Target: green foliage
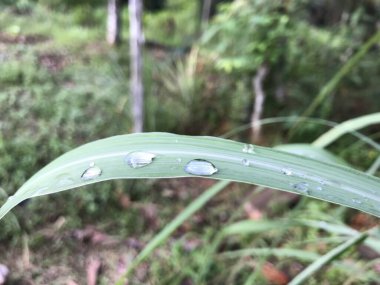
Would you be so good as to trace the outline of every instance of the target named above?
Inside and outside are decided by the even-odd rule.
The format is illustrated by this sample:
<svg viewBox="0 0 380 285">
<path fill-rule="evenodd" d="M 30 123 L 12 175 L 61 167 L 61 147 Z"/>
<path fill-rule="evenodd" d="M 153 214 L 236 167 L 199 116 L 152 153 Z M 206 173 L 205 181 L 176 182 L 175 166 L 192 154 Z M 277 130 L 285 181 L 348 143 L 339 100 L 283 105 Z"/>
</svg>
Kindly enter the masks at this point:
<svg viewBox="0 0 380 285">
<path fill-rule="evenodd" d="M 238 74 L 241 80 L 251 90 L 251 79 L 258 67 L 262 65 L 268 66 L 269 73 L 265 80 L 265 92 L 268 96 L 267 114 L 274 113 L 289 114 L 294 113 L 294 108 L 306 109 L 310 101 L 350 57 L 366 40 L 370 36 L 374 34 L 375 18 L 379 16 L 379 10 L 367 10 L 366 5 L 357 3 L 350 6 L 341 4 L 332 7 L 326 3 L 320 7 L 314 1 L 278 1 L 238 0 L 220 7 L 220 12 L 211 23 L 202 38 L 202 55 L 209 59 L 211 65 L 230 74 Z M 358 62 L 335 90 L 336 101 L 333 96 L 321 106 L 320 117 L 326 117 L 330 115 L 336 117 L 345 112 L 332 112 L 351 106 L 351 110 L 356 107 L 348 102 L 341 104 L 342 101 L 347 101 L 347 97 L 356 98 L 356 106 L 362 100 L 370 102 L 379 101 L 374 99 L 377 95 L 376 84 L 370 81 L 379 74 L 378 63 L 376 52 L 371 52 L 365 56 L 369 59 Z M 334 22 L 334 26 L 320 24 L 318 13 L 329 20 Z M 378 103 L 370 103 L 367 112 L 375 112 L 379 107 Z M 297 140 L 303 140 L 310 136 L 310 132 L 306 132 Z M 316 129 L 312 127 L 310 131 L 315 133 Z M 284 104 L 284 98 L 289 98 Z M 351 91 L 354 85 L 355 91 Z M 330 15 L 340 15 L 334 17 Z"/>
<path fill-rule="evenodd" d="M 197 5 L 197 1 L 175 0 L 167 0 L 166 2 L 165 9 L 155 12 L 146 11 L 144 14 L 144 26 L 146 39 L 170 46 L 171 47 L 181 49 L 177 46 L 181 46 L 190 44 L 196 31 L 197 23 L 198 22 L 193 20 L 196 19 Z M 124 19 L 128 19 L 128 16 L 125 10 L 124 15 Z"/>
<path fill-rule="evenodd" d="M 216 66 L 228 72 L 237 71 L 241 72 L 254 71 L 263 64 L 272 65 L 282 59 L 287 50 L 286 43 L 294 34 L 296 21 L 293 20 L 295 4 L 286 5 L 279 1 L 236 1 L 223 7 L 213 23 L 205 34 L 203 41 L 210 42 L 213 48 L 212 52 L 222 56 L 217 58 Z"/>
<path fill-rule="evenodd" d="M 202 58 L 199 54 L 198 48 L 194 48 L 183 58 L 176 59 L 174 63 L 161 63 L 153 71 L 153 79 L 158 78 L 156 93 L 153 97 L 148 97 L 147 107 L 150 114 L 156 114 L 156 116 L 147 116 L 148 130 L 162 130 L 180 133 L 195 134 L 211 134 L 215 133 L 219 134 L 225 132 L 229 124 L 238 124 L 245 119 L 245 114 L 240 112 L 247 104 L 248 99 L 246 95 L 246 90 L 234 82 L 235 78 L 226 76 L 220 77 L 212 67 L 205 66 Z M 230 91 L 231 88 L 237 88 L 232 95 Z M 173 112 L 168 112 L 168 110 L 176 110 Z M 207 125 L 203 124 L 207 121 Z"/>
<path fill-rule="evenodd" d="M 89 66 L 85 68 L 81 65 L 69 64 L 69 58 L 65 55 L 58 52 L 47 52 L 37 53 L 32 49 L 16 44 L 15 54 L 7 53 L 8 57 L 0 65 L 0 118 L 1 126 L 0 147 L 1 161 L 0 165 L 1 185 L 10 194 L 24 182 L 42 165 L 78 144 L 86 142 L 90 138 L 96 138 L 129 131 L 129 116 L 124 110 L 115 108 L 125 101 L 127 85 L 122 81 L 104 78 L 104 72 L 112 74 L 115 70 L 113 64 L 104 65 L 102 70 L 95 70 Z M 108 200 L 113 196 L 107 191 L 99 192 L 97 195 L 85 191 L 68 197 L 68 203 L 74 203 L 81 205 L 78 209 L 93 213 L 99 210 L 100 205 Z M 51 202 L 54 209 L 54 198 Z"/>
<path fill-rule="evenodd" d="M 207 181 L 191 179 L 176 181 L 153 181 L 109 182 L 26 201 L 1 221 L 0 238 L 0 259 L 11 262 L 13 249 L 19 256 L 20 236 L 29 236 L 29 245 L 35 266 L 29 273 L 34 276 L 46 271 L 44 267 L 69 267 L 67 255 L 77 259 L 70 270 L 82 276 L 77 260 L 86 256 L 78 247 L 90 249 L 94 246 L 71 239 L 71 231 L 91 224 L 122 240 L 122 246 L 113 249 L 118 257 L 124 255 L 125 239 L 135 237 L 136 243 L 145 244 L 160 227 L 164 229 L 160 242 L 174 230 L 173 224 L 179 227 L 168 241 L 155 251 L 156 239 L 142 253 L 152 253 L 142 265 L 136 268 L 130 283 L 180 284 L 270 284 L 264 275 L 258 273 L 268 261 L 292 277 L 303 267 L 358 232 L 347 225 L 358 213 L 334 205 L 305 197 L 293 208 L 273 195 L 260 221 L 247 220 L 246 203 L 254 200 L 263 191 L 250 186 L 233 183 L 188 221 L 178 224 L 169 221 L 200 193 L 207 195 Z M 144 52 L 144 75 L 146 130 L 198 134 L 219 135 L 231 130 L 235 138 L 248 139 L 234 127 L 247 122 L 251 108 L 252 78 L 258 66 L 266 63 L 270 71 L 263 85 L 267 96 L 264 116 L 277 116 L 273 121 L 284 122 L 279 116 L 297 115 L 308 106 L 313 97 L 375 31 L 379 16 L 379 1 L 286 1 L 236 0 L 220 8 L 216 18 L 211 19 L 201 44 L 190 44 L 196 37 L 200 1 L 167 0 L 165 8 L 154 13 L 145 10 L 144 21 L 145 38 L 165 45 L 157 49 L 146 48 Z M 0 184 L 9 194 L 0 191 L 0 205 L 38 169 L 61 154 L 85 142 L 129 131 L 128 64 L 128 9 L 123 10 L 123 45 L 118 49 L 111 49 L 104 44 L 106 1 L 0 0 Z M 379 68 L 378 49 L 376 44 L 339 84 L 332 96 L 323 102 L 319 115 L 335 122 L 379 110 L 378 89 Z M 351 251 L 308 279 L 308 284 L 370 283 L 378 281 L 378 275 L 369 262 Z M 363 172 L 378 159 L 379 153 L 374 146 L 379 137 L 378 128 L 374 126 L 364 132 L 372 138 L 371 148 L 355 138 L 344 136 L 331 146 L 331 150 Z M 286 130 L 291 124 L 265 128 L 265 145 L 284 144 Z M 296 141 L 309 142 L 323 131 L 320 125 L 304 123 Z M 145 203 L 153 203 L 158 207 L 157 228 L 153 228 L 142 212 Z M 110 256 L 104 256 L 100 283 L 110 284 L 114 282 L 107 270 L 118 262 Z M 44 236 L 59 217 L 67 222 L 53 237 Z M 379 252 L 379 236 L 371 235 L 364 244 Z M 220 233 L 234 227 L 239 232 L 220 240 Z M 130 200 L 128 208 L 120 205 L 121 196 Z M 138 249 L 127 246 L 125 253 L 128 257 Z M 298 218 L 314 219 L 295 225 Z M 282 99 L 275 96 L 278 89 L 284 90 Z M 47 243 L 54 252 L 44 250 Z M 84 278 L 75 281 L 81 284 L 86 282 Z M 44 283 L 33 277 L 35 284 Z M 104 248 L 96 246 L 97 254 Z"/>
</svg>

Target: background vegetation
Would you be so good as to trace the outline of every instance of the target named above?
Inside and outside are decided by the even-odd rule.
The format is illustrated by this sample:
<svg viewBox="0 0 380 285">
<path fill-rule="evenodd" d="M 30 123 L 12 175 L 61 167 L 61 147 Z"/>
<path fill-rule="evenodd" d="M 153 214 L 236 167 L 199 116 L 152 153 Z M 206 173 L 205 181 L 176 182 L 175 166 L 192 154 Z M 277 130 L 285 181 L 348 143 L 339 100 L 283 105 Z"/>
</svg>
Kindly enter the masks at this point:
<svg viewBox="0 0 380 285">
<path fill-rule="evenodd" d="M 379 0 L 353 1 L 329 1 L 317 0 L 269 1 L 251 0 L 217 1 L 208 23 L 201 22 L 202 1 L 166 0 L 156 7 L 153 1 L 145 1 L 144 28 L 146 42 L 144 53 L 145 131 L 164 131 L 183 134 L 220 136 L 250 122 L 254 99 L 252 80 L 263 65 L 269 69 L 262 86 L 266 96 L 263 117 L 297 116 L 303 114 L 320 91 L 340 69 L 379 29 L 380 5 Z M 35 172 L 61 154 L 83 143 L 114 135 L 129 133 L 132 128 L 129 92 L 128 14 L 126 4 L 123 10 L 122 45 L 109 48 L 105 40 L 106 6 L 104 1 L 64 1 L 0 0 L 0 200 L 13 193 Z M 124 271 L 132 258 L 158 231 L 213 182 L 199 179 L 122 181 L 104 183 L 65 193 L 33 199 L 16 208 L 0 225 L 0 262 L 11 269 L 8 284 L 83 284 L 94 260 L 100 262 L 102 270 L 98 275 L 98 284 L 111 284 Z M 204 208 L 180 227 L 172 238 L 155 252 L 154 256 L 137 268 L 130 284 L 285 284 L 310 262 L 307 253 L 323 254 L 344 240 L 340 232 L 302 225 L 292 225 L 289 221 L 298 216 L 359 230 L 368 229 L 379 221 L 362 213 L 318 201 L 287 194 L 256 190 L 252 186 L 232 184 Z M 337 122 L 380 110 L 378 82 L 380 75 L 379 42 L 359 61 L 311 116 Z M 309 284 L 375 284 L 379 278 L 379 254 L 363 246 L 331 264 L 310 279 Z M 268 146 L 294 142 L 309 143 L 327 130 L 326 126 L 306 120 L 294 131 L 294 119 L 263 127 L 260 144 Z M 356 168 L 364 171 L 372 165 L 380 153 L 351 136 L 345 136 L 330 147 L 331 151 Z M 219 233 L 231 224 L 246 219 L 273 225 L 266 230 L 227 236 L 215 251 L 211 246 L 219 241 Z M 227 250 L 258 248 L 302 250 L 302 258 L 294 254 L 277 255 L 270 253 L 245 257 L 227 258 L 221 254 Z M 380 128 L 374 125 L 363 132 L 375 141 L 379 141 Z M 234 139 L 249 142 L 252 135 L 248 129 L 231 135 Z M 276 227 L 279 220 L 290 227 Z"/>
</svg>

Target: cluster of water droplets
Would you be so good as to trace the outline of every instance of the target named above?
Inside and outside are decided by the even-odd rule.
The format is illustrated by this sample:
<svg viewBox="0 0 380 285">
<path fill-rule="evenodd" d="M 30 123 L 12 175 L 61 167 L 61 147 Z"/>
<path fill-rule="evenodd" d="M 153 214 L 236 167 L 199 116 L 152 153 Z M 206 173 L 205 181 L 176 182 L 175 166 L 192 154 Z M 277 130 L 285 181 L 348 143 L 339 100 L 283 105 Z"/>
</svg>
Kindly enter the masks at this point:
<svg viewBox="0 0 380 285">
<path fill-rule="evenodd" d="M 250 144 L 244 144 L 242 150 L 243 153 L 252 154 L 256 153 L 255 152 L 255 148 L 254 145 Z M 249 167 L 252 164 L 250 160 L 246 158 L 242 159 L 242 165 Z"/>
<path fill-rule="evenodd" d="M 244 144 L 242 151 L 245 153 L 249 153 L 251 154 L 255 153 L 255 149 L 254 145 L 250 144 Z"/>
<path fill-rule="evenodd" d="M 352 202 L 356 204 L 361 204 L 364 202 L 360 199 L 356 198 L 352 198 Z"/>
<path fill-rule="evenodd" d="M 319 192 L 324 190 L 324 188 L 323 188 L 327 183 L 325 180 L 321 179 L 314 179 L 317 185 L 315 186 L 311 186 L 308 182 L 302 181 L 296 183 L 292 183 L 290 184 L 292 188 L 298 192 L 305 194 L 310 194 L 310 190 L 315 190 Z M 288 176 L 298 177 L 302 179 L 304 179 L 308 177 L 306 174 L 302 173 L 297 173 L 292 170 L 293 169 L 287 168 L 282 168 L 281 171 L 282 174 Z"/>
</svg>

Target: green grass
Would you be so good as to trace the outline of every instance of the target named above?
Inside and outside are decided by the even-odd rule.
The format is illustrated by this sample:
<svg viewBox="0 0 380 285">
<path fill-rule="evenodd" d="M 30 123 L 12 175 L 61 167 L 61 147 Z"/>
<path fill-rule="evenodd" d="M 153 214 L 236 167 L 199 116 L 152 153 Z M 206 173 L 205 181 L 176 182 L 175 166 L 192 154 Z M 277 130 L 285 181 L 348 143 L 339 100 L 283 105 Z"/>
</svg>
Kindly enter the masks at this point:
<svg viewBox="0 0 380 285">
<path fill-rule="evenodd" d="M 295 153 L 289 156 L 275 149 L 255 147 L 256 154 L 243 153 L 244 145 L 229 141 L 224 144 L 232 149 L 214 149 L 222 140 L 210 138 L 175 137 L 192 141 L 184 147 L 170 144 L 166 147 L 156 146 L 153 138 L 161 135 L 172 142 L 172 134 L 146 134 L 121 137 L 131 149 L 145 150 L 148 146 L 156 156 L 151 164 L 134 170 L 123 162 L 123 155 L 115 158 L 119 164 L 104 160 L 99 164 L 93 153 L 82 154 L 86 147 L 72 154 L 74 166 L 71 170 L 68 161 L 63 162 L 61 172 L 50 169 L 54 175 L 49 178 L 37 176 L 22 188 L 26 190 L 22 199 L 32 194 L 40 182 L 47 181 L 49 192 L 64 190 L 67 176 L 74 177 L 75 186 L 97 182 L 115 168 L 120 168 L 120 174 L 111 178 L 148 176 L 152 166 L 157 177 L 183 176 L 186 162 L 194 158 L 206 158 L 220 170 L 210 177 L 226 179 L 210 187 L 196 176 L 190 186 L 187 179 L 172 180 L 169 186 L 166 180 L 132 180 L 101 183 L 54 195 L 34 198 L 7 215 L 0 223 L 0 259 L 10 264 L 19 258 L 19 244 L 31 251 L 34 265 L 26 274 L 23 268 L 12 268 L 10 283 L 27 283 L 13 279 L 27 274 L 37 284 L 43 283 L 38 277 L 56 265 L 76 273 L 77 283 L 85 283 L 83 269 L 78 262 L 87 256 L 79 249 L 100 249 L 68 238 L 74 230 L 91 224 L 123 241 L 130 237 L 145 245 L 144 250 L 113 248 L 114 254 L 103 256 L 104 268 L 99 284 L 112 284 L 115 271 L 110 270 L 122 257 L 136 255 L 131 267 L 127 266 L 130 283 L 182 284 L 188 280 L 194 284 L 270 284 L 260 272 L 263 265 L 269 261 L 292 278 L 315 261 L 346 242 L 360 235 L 361 230 L 351 228 L 356 211 L 314 199 L 306 194 L 293 209 L 287 204 L 278 210 L 262 212 L 263 218 L 257 221 L 247 219 L 243 204 L 258 197 L 265 187 L 255 187 L 256 183 L 292 191 L 276 179 L 281 177 L 293 184 L 293 179 L 302 180 L 318 169 L 305 167 L 309 162 L 320 168 L 346 170 L 339 179 L 349 183 L 351 175 L 368 176 L 336 165 L 343 162 L 329 153 L 309 145 L 284 145 L 281 150 Z M 9 129 L 15 133 L 0 133 L 0 146 L 5 145 L 1 166 L 13 165 L 11 169 L 1 168 L 3 188 L 11 193 L 39 168 L 63 152 L 86 141 L 128 131 L 127 115 L 122 112 L 129 107 L 126 96 L 128 69 L 125 49 L 109 51 L 104 42 L 104 24 L 100 20 L 93 26 L 79 25 L 74 12 L 62 13 L 38 6 L 27 16 L 0 11 L 1 31 L 10 36 L 41 35 L 49 39 L 33 45 L 19 44 L 6 46 L 6 61 L 1 64 L 0 81 L 3 103 L 19 98 L 22 109 L 16 112 L 12 105 L 3 104 L 5 122 L 15 122 Z M 194 71 L 190 80 L 185 72 L 192 58 L 160 67 L 161 63 L 146 51 L 147 59 L 146 81 L 149 119 L 148 130 L 160 130 L 193 134 L 204 133 L 220 134 L 228 130 L 235 140 L 245 138 L 234 126 L 244 122 L 245 114 L 242 107 L 250 103 L 250 81 L 245 88 L 244 75 L 237 78 L 207 71 L 214 66 L 201 57 L 192 65 Z M 349 281 L 364 284 L 377 281 L 378 275 L 373 267 L 377 260 L 366 261 L 348 247 L 341 258 L 326 262 L 308 277 L 307 284 L 342 284 Z M 354 135 L 343 137 L 329 148 L 346 159 L 355 167 L 371 174 L 378 174 L 380 149 L 377 134 L 365 136 L 355 130 L 374 122 L 352 119 L 361 125 L 336 128 Z M 195 26 L 187 22 L 194 3 L 184 13 L 153 15 L 146 17 L 147 37 L 169 45 L 186 43 Z M 265 129 L 267 144 L 284 143 L 281 135 L 298 117 L 263 119 L 262 123 L 283 123 L 280 132 L 278 127 Z M 39 64 L 39 54 L 61 54 L 70 63 L 54 75 Z M 296 112 L 297 97 L 292 95 L 280 106 L 269 100 L 265 114 L 288 116 Z M 158 208 L 158 228 L 151 228 L 141 210 L 148 202 Z M 93 161 L 103 171 L 98 180 L 82 182 L 80 177 Z M 314 132 L 303 140 L 309 142 L 324 130 L 319 124 L 333 126 L 337 124 L 320 119 L 306 119 L 303 124 L 315 124 Z M 371 232 L 362 244 L 380 253 L 379 233 Z M 274 172 L 272 167 L 289 163 L 296 169 L 291 178 L 282 173 L 282 168 Z M 44 232 L 55 228 L 57 217 L 67 222 L 53 237 L 44 236 Z M 119 206 L 120 194 L 131 198 L 131 205 L 126 209 Z M 173 17 L 176 27 L 175 33 L 166 26 L 157 33 L 155 28 L 169 23 Z M 362 91 L 344 83 L 342 90 L 361 95 Z M 228 173 L 237 179 L 253 184 L 230 183 Z M 244 166 L 242 160 L 247 158 L 262 165 Z M 106 153 L 109 149 L 101 144 L 93 152 Z M 341 188 L 327 185 L 340 195 L 347 194 Z M 225 128 L 215 129 L 220 126 L 222 117 L 229 118 Z M 192 249 L 183 249 L 194 240 L 200 244 Z M 348 114 L 335 113 L 334 119 L 339 120 Z M 276 206 L 282 202 L 274 195 L 272 203 Z M 301 78 L 314 78 L 316 73 L 310 72 Z M 289 83 L 289 94 L 294 94 L 294 83 Z M 148 268 L 148 280 L 139 276 Z M 66 273 L 59 277 L 62 284 L 66 284 Z M 302 91 L 302 98 L 308 103 L 310 98 Z M 37 139 L 35 128 L 44 132 Z M 297 154 L 306 155 L 309 159 L 298 159 Z M 104 19 L 104 9 L 96 13 Z M 103 111 L 93 118 L 93 110 Z M 180 102 L 188 94 L 186 105 Z M 301 270 L 296 272 L 287 269 L 295 267 Z M 330 74 L 319 68 L 317 73 Z M 326 160 L 315 164 L 312 159 Z M 331 134 L 329 141 L 339 139 Z M 307 181 L 311 187 L 315 181 L 311 179 Z M 185 25 L 186 33 L 178 32 Z M 306 91 L 319 89 L 314 85 Z M 355 111 L 365 113 L 368 108 Z M 340 200 L 338 195 L 329 200 Z M 202 109 L 206 98 L 207 108 Z M 349 195 L 344 204 L 349 205 Z M 168 155 L 168 149 L 176 151 Z M 237 177 L 241 170 L 243 178 Z M 23 120 L 28 115 L 32 120 Z M 88 159 L 82 164 L 79 159 Z M 279 107 L 285 107 L 279 114 Z"/>
</svg>

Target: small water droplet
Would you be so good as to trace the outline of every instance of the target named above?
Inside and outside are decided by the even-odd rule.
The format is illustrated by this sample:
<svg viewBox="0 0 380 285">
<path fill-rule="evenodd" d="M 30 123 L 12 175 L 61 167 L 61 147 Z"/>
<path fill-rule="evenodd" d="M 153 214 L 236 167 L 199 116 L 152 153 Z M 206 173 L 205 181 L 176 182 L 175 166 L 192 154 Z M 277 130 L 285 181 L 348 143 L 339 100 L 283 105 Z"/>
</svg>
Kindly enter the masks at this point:
<svg viewBox="0 0 380 285">
<path fill-rule="evenodd" d="M 218 172 L 218 169 L 211 163 L 205 160 L 199 159 L 195 159 L 187 163 L 184 170 L 188 173 L 190 174 L 202 176 L 208 176 L 212 175 L 217 172 Z"/>
<path fill-rule="evenodd" d="M 135 168 L 140 168 L 149 165 L 153 160 L 156 156 L 156 155 L 151 153 L 145 152 L 131 152 L 125 157 L 125 161 L 130 167 Z"/>
<path fill-rule="evenodd" d="M 8 200 L 13 200 L 14 199 L 14 195 L 12 195 L 8 197 Z"/>
<path fill-rule="evenodd" d="M 254 146 L 251 144 L 244 144 L 242 151 L 245 153 L 255 153 Z"/>
<path fill-rule="evenodd" d="M 305 182 L 298 182 L 300 183 L 293 184 L 293 189 L 294 189 L 305 194 L 309 194 L 309 184 Z"/>
<path fill-rule="evenodd" d="M 243 159 L 242 162 L 244 166 L 250 166 L 250 161 L 247 159 Z"/>
<path fill-rule="evenodd" d="M 180 163 L 182 162 L 182 159 L 181 158 L 177 158 L 177 162 Z"/>
<path fill-rule="evenodd" d="M 362 202 L 360 199 L 354 198 L 353 197 L 352 202 L 356 204 L 361 204 Z"/>
<path fill-rule="evenodd" d="M 94 167 L 95 166 L 95 162 L 91 162 L 89 165 L 90 167 Z"/>
<path fill-rule="evenodd" d="M 74 181 L 71 177 L 63 175 L 63 176 L 58 177 L 58 181 L 56 185 L 56 187 L 63 187 L 68 186 L 74 183 Z M 91 167 L 95 167 L 93 166 L 95 165 L 91 166 Z"/>
<path fill-rule="evenodd" d="M 285 168 L 284 167 L 281 171 L 282 173 L 288 176 L 291 176 L 293 174 L 292 170 Z"/>
<path fill-rule="evenodd" d="M 90 166 L 89 168 L 85 170 L 81 177 L 84 180 L 90 180 L 94 179 L 98 177 L 102 174 L 102 170 L 99 167 L 95 166 Z"/>
<path fill-rule="evenodd" d="M 323 188 L 321 186 L 317 186 L 316 189 L 318 191 L 323 191 Z"/>
<path fill-rule="evenodd" d="M 44 195 L 49 188 L 48 186 L 45 186 L 40 188 L 36 191 L 35 192 L 32 197 L 36 197 L 39 196 Z"/>
</svg>

